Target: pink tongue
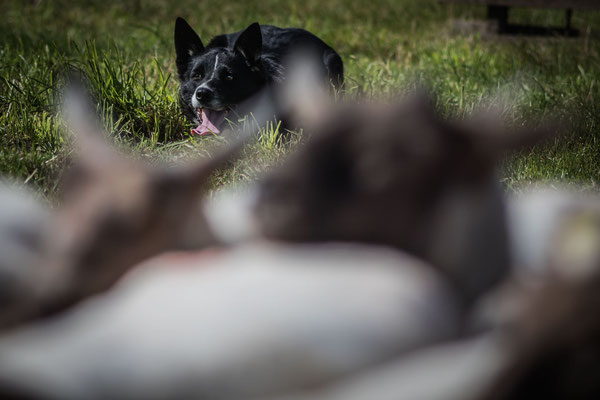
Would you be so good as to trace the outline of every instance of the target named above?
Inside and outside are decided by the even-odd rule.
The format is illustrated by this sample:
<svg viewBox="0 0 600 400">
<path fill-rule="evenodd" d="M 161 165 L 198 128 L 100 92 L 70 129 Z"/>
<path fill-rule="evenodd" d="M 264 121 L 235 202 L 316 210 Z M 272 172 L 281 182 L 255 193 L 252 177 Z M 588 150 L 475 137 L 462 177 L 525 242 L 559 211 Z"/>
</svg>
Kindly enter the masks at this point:
<svg viewBox="0 0 600 400">
<path fill-rule="evenodd" d="M 217 126 L 223 122 L 225 115 L 225 111 L 216 111 L 212 110 L 202 109 L 201 112 L 201 118 L 202 120 L 200 125 L 192 130 L 192 132 L 201 136 L 205 136 L 214 134 L 218 134 L 221 132 Z"/>
</svg>

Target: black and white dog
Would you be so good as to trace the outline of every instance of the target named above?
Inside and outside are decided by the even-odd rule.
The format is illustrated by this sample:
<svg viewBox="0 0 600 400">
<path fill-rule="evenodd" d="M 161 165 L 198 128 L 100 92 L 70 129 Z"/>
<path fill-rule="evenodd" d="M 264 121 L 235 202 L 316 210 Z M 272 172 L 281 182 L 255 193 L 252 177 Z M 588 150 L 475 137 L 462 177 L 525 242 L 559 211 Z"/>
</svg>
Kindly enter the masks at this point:
<svg viewBox="0 0 600 400">
<path fill-rule="evenodd" d="M 177 18 L 175 25 L 175 35 L 176 61 L 180 83 L 180 101 L 183 113 L 190 121 L 200 124 L 191 132 L 201 135 L 218 134 L 228 112 L 236 109 L 241 103 L 272 83 L 282 82 L 285 78 L 285 69 L 283 64 L 288 56 L 296 52 L 317 57 L 317 63 L 325 83 L 340 89 L 343 82 L 343 63 L 339 55 L 329 46 L 316 36 L 305 30 L 297 28 L 282 28 L 254 23 L 242 31 L 217 36 L 205 47 L 197 34 L 183 18 Z"/>
</svg>

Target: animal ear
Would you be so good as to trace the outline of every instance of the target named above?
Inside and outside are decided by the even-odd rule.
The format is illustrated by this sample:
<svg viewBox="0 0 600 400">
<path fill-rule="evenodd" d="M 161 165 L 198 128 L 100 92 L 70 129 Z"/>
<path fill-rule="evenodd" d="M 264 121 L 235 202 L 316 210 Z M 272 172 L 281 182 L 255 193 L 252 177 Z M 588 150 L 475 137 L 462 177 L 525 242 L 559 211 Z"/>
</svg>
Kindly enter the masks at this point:
<svg viewBox="0 0 600 400">
<path fill-rule="evenodd" d="M 561 123 L 557 121 L 536 121 L 526 126 L 510 129 L 497 113 L 488 111 L 478 113 L 469 120 L 462 123 L 460 129 L 467 138 L 473 144 L 473 148 L 490 159 L 494 160 L 498 159 L 511 152 L 523 150 L 527 150 L 539 145 L 543 146 L 553 139 L 557 138 L 564 130 Z"/>
<path fill-rule="evenodd" d="M 324 116 L 328 114 L 328 110 L 333 106 L 331 98 L 325 90 L 320 74 L 319 66 L 312 55 L 302 52 L 291 55 L 286 63 L 290 67 L 286 67 L 288 77 L 278 89 L 279 101 L 282 115 L 287 117 L 291 120 L 292 124 L 309 128 L 317 123 Z"/>
<path fill-rule="evenodd" d="M 250 64 L 254 64 L 258 59 L 262 50 L 262 36 L 259 23 L 255 22 L 247 27 L 238 37 L 234 45 L 234 50 L 242 54 Z"/>
<path fill-rule="evenodd" d="M 80 77 L 73 74 L 67 78 L 67 83 L 62 100 L 62 115 L 71 134 L 75 150 L 75 155 L 80 161 L 79 166 L 84 167 L 89 170 L 96 170 L 101 169 L 106 165 L 110 165 L 110 160 L 117 158 L 117 153 L 113 147 L 108 144 L 105 137 L 106 133 L 102 127 L 100 122 L 96 116 L 96 111 L 89 90 Z"/>
<path fill-rule="evenodd" d="M 174 37 L 176 53 L 176 63 L 180 79 L 183 79 L 185 74 L 187 71 L 191 58 L 204 52 L 205 48 L 200 38 L 187 22 L 183 18 L 179 17 L 176 19 L 175 26 Z"/>
</svg>

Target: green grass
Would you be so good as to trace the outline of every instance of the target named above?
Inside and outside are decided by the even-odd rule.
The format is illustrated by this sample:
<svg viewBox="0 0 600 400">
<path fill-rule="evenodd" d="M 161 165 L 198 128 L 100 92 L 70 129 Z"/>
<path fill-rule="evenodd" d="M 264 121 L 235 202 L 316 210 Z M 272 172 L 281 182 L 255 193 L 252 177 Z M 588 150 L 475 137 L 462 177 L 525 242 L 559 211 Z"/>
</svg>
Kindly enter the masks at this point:
<svg viewBox="0 0 600 400">
<path fill-rule="evenodd" d="M 189 127 L 179 114 L 172 33 L 175 16 L 185 16 L 205 41 L 216 34 L 240 29 L 254 21 L 284 26 L 300 26 L 316 33 L 337 50 L 345 61 L 348 97 L 358 95 L 383 96 L 424 84 L 432 89 L 438 107 L 445 115 L 462 117 L 499 100 L 509 121 L 518 126 L 533 117 L 561 116 L 570 124 L 569 135 L 545 148 L 518 155 L 504 163 L 503 178 L 508 186 L 557 179 L 596 188 L 600 180 L 600 87 L 600 42 L 594 32 L 600 30 L 600 12 L 574 12 L 573 25 L 584 33 L 580 38 L 502 38 L 473 29 L 457 30 L 455 21 L 483 19 L 485 7 L 438 5 L 435 1 L 349 0 L 286 2 L 281 0 L 211 1 L 47 1 L 4 0 L 0 4 L 0 123 L 0 171 L 18 179 L 26 180 L 50 197 L 67 159 L 68 147 L 64 143 L 60 121 L 55 115 L 61 75 L 69 68 L 77 68 L 89 78 L 103 122 L 120 146 L 128 147 L 150 161 L 162 160 L 173 161 L 208 152 L 217 139 L 189 137 Z M 217 176 L 214 185 L 255 179 L 260 172 L 279 161 L 291 146 L 278 145 L 274 126 L 258 143 L 247 148 L 245 158 Z M 562 25 L 563 12 L 525 9 L 511 12 L 511 22 Z"/>
</svg>

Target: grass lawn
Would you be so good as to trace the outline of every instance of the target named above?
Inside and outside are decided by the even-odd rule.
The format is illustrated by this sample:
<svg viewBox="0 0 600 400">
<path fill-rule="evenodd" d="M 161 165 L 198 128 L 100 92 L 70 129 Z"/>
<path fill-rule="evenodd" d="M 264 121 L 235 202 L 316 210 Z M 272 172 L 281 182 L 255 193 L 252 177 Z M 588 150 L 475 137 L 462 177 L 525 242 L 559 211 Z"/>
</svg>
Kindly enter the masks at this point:
<svg viewBox="0 0 600 400">
<path fill-rule="evenodd" d="M 55 193 L 57 178 L 67 162 L 68 146 L 64 146 L 60 121 L 55 114 L 61 74 L 69 67 L 77 67 L 89 77 L 103 121 L 118 143 L 152 162 L 164 159 L 170 161 L 205 153 L 219 140 L 214 138 L 193 138 L 177 107 L 177 82 L 174 60 L 173 28 L 176 15 L 185 17 L 205 41 L 217 34 L 241 29 L 254 21 L 278 25 L 304 27 L 320 36 L 340 53 L 345 63 L 348 96 L 380 96 L 426 83 L 432 90 L 437 104 L 443 114 L 461 117 L 500 99 L 510 122 L 519 125 L 531 117 L 564 116 L 570 124 L 570 134 L 546 148 L 511 157 L 501 170 L 507 187 L 535 181 L 559 179 L 597 189 L 600 182 L 600 39 L 600 13 L 575 11 L 572 24 L 583 32 L 579 38 L 510 38 L 488 35 L 476 29 L 457 29 L 456 21 L 484 19 L 485 7 L 472 6 L 438 5 L 435 1 L 351 0 L 306 0 L 299 2 L 276 0 L 217 1 L 187 0 L 168 1 L 62 0 L 3 0 L 0 4 L 0 138 L 0 169 L 2 173 L 28 182 L 50 198 Z M 251 180 L 289 151 L 289 146 L 277 145 L 272 132 L 247 149 L 244 158 L 215 178 L 214 184 Z M 511 22 L 564 25 L 563 11 L 523 9 L 511 11 Z"/>
</svg>

